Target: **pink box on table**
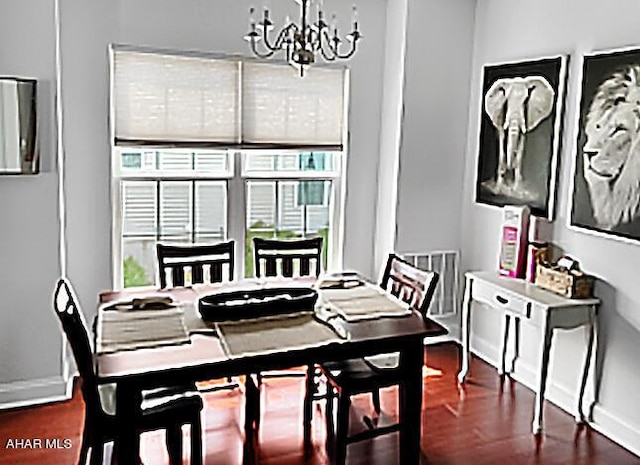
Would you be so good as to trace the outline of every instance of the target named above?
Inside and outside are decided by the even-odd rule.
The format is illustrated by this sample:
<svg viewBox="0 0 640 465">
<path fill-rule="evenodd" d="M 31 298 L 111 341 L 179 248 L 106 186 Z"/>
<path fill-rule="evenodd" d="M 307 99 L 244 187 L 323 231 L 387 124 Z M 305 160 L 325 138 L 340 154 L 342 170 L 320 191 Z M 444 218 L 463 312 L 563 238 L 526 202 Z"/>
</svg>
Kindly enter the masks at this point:
<svg viewBox="0 0 640 465">
<path fill-rule="evenodd" d="M 525 206 L 505 206 L 503 209 L 503 221 L 501 229 L 501 237 L 499 267 L 500 273 L 509 277 L 520 278 L 524 277 L 526 265 L 527 239 L 529 215 L 529 209 Z"/>
</svg>

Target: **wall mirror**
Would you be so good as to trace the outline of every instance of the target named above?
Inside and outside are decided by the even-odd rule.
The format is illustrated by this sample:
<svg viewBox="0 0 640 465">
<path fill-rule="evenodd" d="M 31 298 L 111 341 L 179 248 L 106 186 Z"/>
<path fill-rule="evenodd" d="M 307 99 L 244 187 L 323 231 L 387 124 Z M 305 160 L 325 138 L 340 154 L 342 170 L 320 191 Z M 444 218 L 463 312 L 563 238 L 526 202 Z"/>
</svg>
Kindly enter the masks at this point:
<svg viewBox="0 0 640 465">
<path fill-rule="evenodd" d="M 36 106 L 37 82 L 31 79 L 0 77 L 0 174 L 36 174 L 39 170 L 39 157 L 37 139 Z"/>
</svg>

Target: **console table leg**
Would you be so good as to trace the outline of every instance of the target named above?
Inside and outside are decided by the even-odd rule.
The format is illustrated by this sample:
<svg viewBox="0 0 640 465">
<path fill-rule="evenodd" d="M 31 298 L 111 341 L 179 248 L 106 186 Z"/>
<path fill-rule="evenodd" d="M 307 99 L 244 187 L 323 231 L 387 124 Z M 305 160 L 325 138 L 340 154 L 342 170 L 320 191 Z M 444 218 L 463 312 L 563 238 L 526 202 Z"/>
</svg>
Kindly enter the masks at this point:
<svg viewBox="0 0 640 465">
<path fill-rule="evenodd" d="M 465 287 L 464 298 L 462 308 L 462 365 L 457 377 L 459 384 L 464 382 L 469 370 L 469 363 L 470 323 L 472 299 L 471 300 L 473 281 L 472 279 L 467 278 Z"/>
<path fill-rule="evenodd" d="M 511 316 L 507 313 L 505 313 L 502 323 L 503 323 L 503 335 L 501 355 L 500 366 L 499 364 L 498 373 L 500 375 L 504 375 L 506 372 L 506 357 L 509 339 L 509 335 L 510 327 Z"/>
<path fill-rule="evenodd" d="M 595 308 L 591 308 L 590 311 L 589 321 L 587 329 L 589 333 L 586 353 L 580 388 L 577 405 L 576 420 L 577 423 L 583 423 L 586 421 L 586 417 L 584 413 L 584 397 L 589 371 L 593 351 L 595 330 Z"/>
<path fill-rule="evenodd" d="M 515 372 L 515 364 L 520 354 L 520 317 L 514 317 L 514 351 L 513 356 L 510 363 L 510 371 L 511 373 Z"/>
<path fill-rule="evenodd" d="M 543 328 L 543 340 L 541 348 L 541 363 L 539 383 L 535 401 L 535 407 L 534 418 L 532 427 L 534 435 L 542 432 L 542 419 L 544 399 L 547 379 L 550 353 L 553 331 L 547 320 Z"/>
</svg>

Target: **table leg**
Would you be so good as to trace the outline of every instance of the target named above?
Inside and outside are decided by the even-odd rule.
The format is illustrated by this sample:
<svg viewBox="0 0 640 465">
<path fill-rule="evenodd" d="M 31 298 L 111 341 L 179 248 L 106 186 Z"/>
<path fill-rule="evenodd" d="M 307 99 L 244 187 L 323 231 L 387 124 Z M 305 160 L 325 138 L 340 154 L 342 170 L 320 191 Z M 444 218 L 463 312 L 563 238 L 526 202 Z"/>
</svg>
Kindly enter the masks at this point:
<svg viewBox="0 0 640 465">
<path fill-rule="evenodd" d="M 140 447 L 139 438 L 135 426 L 139 422 L 137 417 L 141 415 L 141 390 L 128 383 L 121 382 L 117 384 L 116 393 L 116 416 L 118 424 L 118 429 L 117 446 L 113 448 L 117 456 L 117 463 L 120 465 L 137 465 L 139 460 L 139 451 Z"/>
<path fill-rule="evenodd" d="M 472 292 L 473 280 L 468 278 L 467 277 L 465 288 L 464 298 L 462 308 L 462 365 L 457 377 L 459 384 L 464 382 L 469 370 L 469 359 L 470 355 L 469 353 L 470 323 L 472 299 Z"/>
<path fill-rule="evenodd" d="M 303 429 L 304 445 L 307 446 L 311 444 L 311 437 L 313 405 L 313 400 L 315 388 L 315 365 L 312 363 L 307 366 L 305 385 L 305 393 L 303 411 Z"/>
<path fill-rule="evenodd" d="M 542 416 L 548 369 L 553 330 L 548 320 L 550 315 L 547 315 L 547 319 L 542 329 L 543 333 L 543 339 L 541 347 L 541 361 L 539 383 L 536 394 L 534 418 L 532 427 L 534 435 L 542 432 Z"/>
<path fill-rule="evenodd" d="M 498 370 L 498 375 L 504 375 L 506 371 L 506 356 L 509 339 L 509 332 L 510 328 L 511 316 L 507 313 L 505 313 L 502 323 L 503 325 L 503 337 L 500 364 Z"/>
<path fill-rule="evenodd" d="M 260 413 L 260 391 L 251 374 L 246 375 L 245 388 L 245 431 L 248 435 L 252 433 L 255 427 L 257 429 L 259 425 Z"/>
<path fill-rule="evenodd" d="M 400 465 L 419 465 L 420 453 L 421 423 L 422 411 L 422 372 L 424 349 L 422 340 L 410 342 L 401 352 L 401 364 L 404 375 L 404 380 L 400 387 L 400 450 Z"/>
<path fill-rule="evenodd" d="M 590 365 L 593 352 L 594 338 L 596 327 L 595 307 L 591 307 L 589 310 L 590 313 L 588 327 L 588 335 L 589 333 L 585 359 L 577 405 L 576 420 L 577 423 L 584 423 L 586 419 L 583 408 L 584 408 L 583 403 Z"/>
</svg>

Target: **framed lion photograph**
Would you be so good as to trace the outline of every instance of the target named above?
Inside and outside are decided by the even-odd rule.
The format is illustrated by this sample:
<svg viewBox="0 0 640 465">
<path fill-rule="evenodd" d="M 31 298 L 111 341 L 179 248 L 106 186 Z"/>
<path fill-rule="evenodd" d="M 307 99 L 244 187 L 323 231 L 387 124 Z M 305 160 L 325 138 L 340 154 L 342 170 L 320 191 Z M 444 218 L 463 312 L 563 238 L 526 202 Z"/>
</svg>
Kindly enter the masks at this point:
<svg viewBox="0 0 640 465">
<path fill-rule="evenodd" d="M 560 149 L 563 103 L 566 80 L 567 57 L 562 55 L 532 60 L 484 66 L 480 126 L 480 133 L 476 187 L 476 202 L 497 206 L 512 205 L 528 205 L 534 215 L 553 220 L 558 164 L 558 154 Z"/>
<path fill-rule="evenodd" d="M 595 53 L 584 56 L 583 64 L 576 149 L 573 166 L 573 184 L 570 211 L 570 226 L 593 232 L 607 234 L 617 238 L 640 241 L 640 48 Z"/>
</svg>

